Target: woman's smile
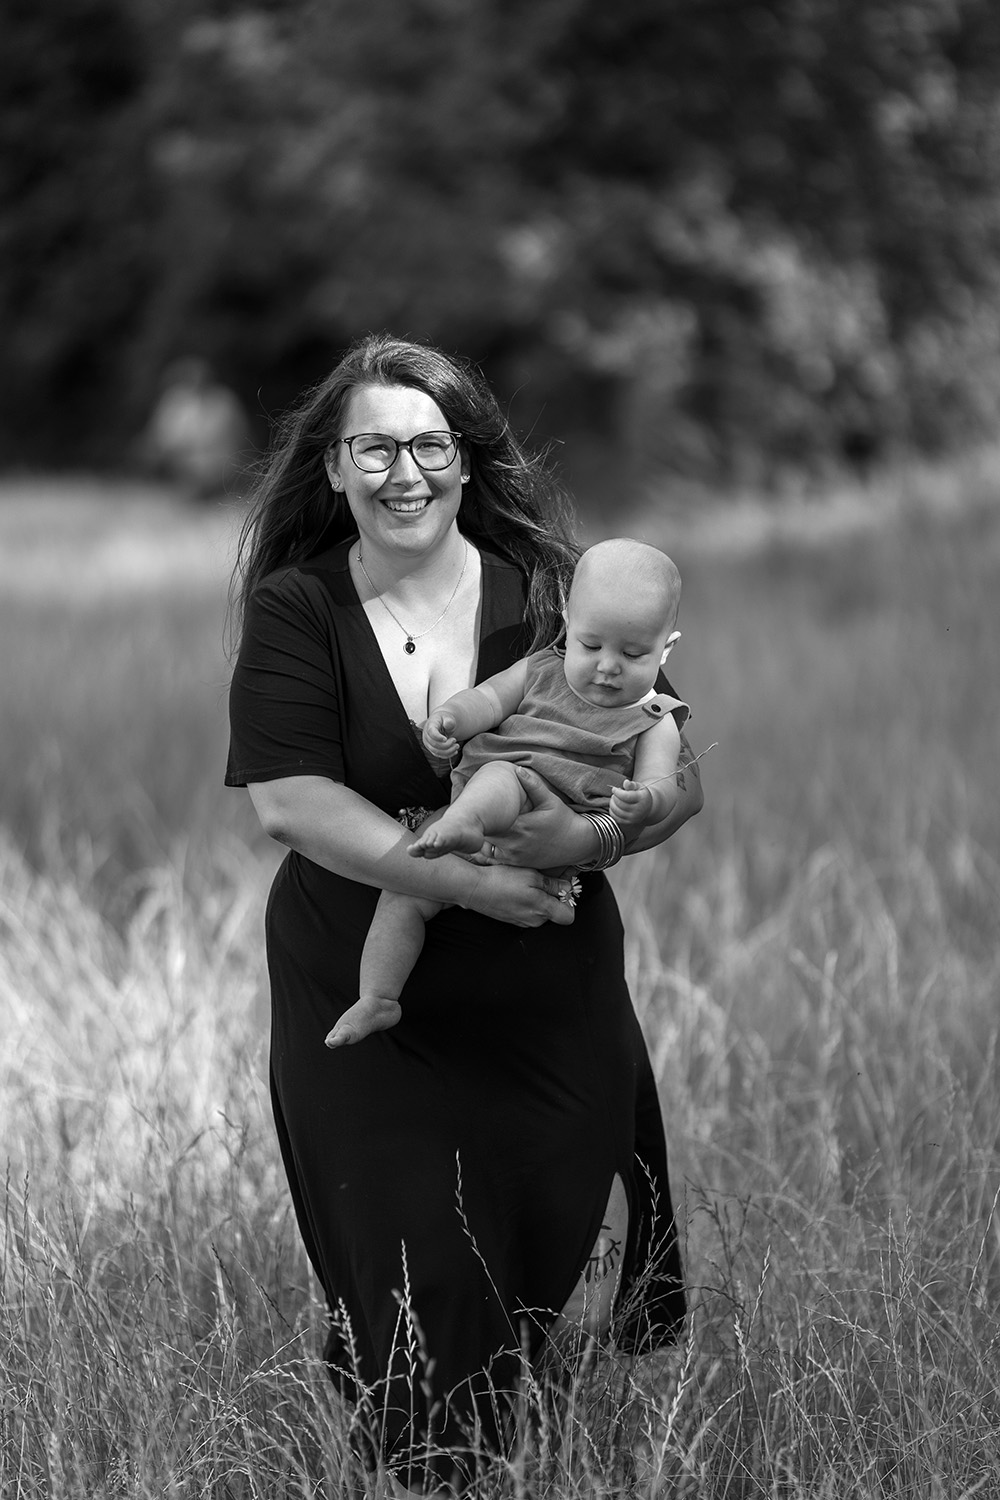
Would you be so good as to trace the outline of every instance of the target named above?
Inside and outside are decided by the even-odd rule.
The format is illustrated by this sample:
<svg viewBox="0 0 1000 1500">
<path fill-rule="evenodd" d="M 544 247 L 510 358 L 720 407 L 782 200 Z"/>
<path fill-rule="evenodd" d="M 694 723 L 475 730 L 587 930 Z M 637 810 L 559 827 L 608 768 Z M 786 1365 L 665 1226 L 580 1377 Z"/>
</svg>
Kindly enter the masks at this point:
<svg viewBox="0 0 1000 1500">
<path fill-rule="evenodd" d="M 380 502 L 395 514 L 417 514 L 424 510 L 431 502 L 431 496 L 411 498 L 403 497 L 386 497 Z"/>
</svg>

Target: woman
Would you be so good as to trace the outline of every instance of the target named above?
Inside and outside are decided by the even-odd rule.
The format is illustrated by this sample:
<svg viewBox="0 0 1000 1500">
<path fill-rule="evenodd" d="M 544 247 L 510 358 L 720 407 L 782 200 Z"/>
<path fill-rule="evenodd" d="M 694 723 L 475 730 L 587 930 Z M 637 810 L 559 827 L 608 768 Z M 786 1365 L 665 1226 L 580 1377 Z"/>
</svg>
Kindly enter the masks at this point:
<svg viewBox="0 0 1000 1500">
<path fill-rule="evenodd" d="M 360 342 L 286 422 L 242 535 L 238 600 L 243 639 L 232 685 L 229 785 L 247 785 L 264 829 L 291 849 L 273 883 L 265 924 L 272 995 L 271 1087 L 278 1136 L 302 1235 L 332 1312 L 326 1356 L 335 1384 L 359 1409 L 402 1489 L 423 1490 L 462 1474 L 463 1453 L 501 1445 L 524 1356 L 536 1358 L 581 1310 L 605 1325 L 611 1305 L 654 1254 L 636 1330 L 649 1343 L 669 1342 L 684 1311 L 660 1117 L 649 1062 L 624 983 L 621 922 L 604 876 L 584 873 L 577 912 L 566 901 L 567 885 L 538 870 L 610 864 L 607 832 L 567 808 L 526 772 L 531 809 L 481 864 L 451 854 L 432 862 L 408 859 L 409 823 L 448 801 L 448 783 L 424 756 L 417 729 L 434 706 L 557 635 L 564 589 L 576 559 L 557 497 L 541 467 L 521 454 L 489 389 L 475 373 L 433 349 L 380 335 Z M 431 925 L 396 1028 L 332 1053 L 322 1043 L 339 1015 L 357 998 L 359 953 L 383 887 L 451 904 Z M 663 840 L 701 805 L 693 767 L 672 817 L 634 841 L 643 849 Z"/>
</svg>

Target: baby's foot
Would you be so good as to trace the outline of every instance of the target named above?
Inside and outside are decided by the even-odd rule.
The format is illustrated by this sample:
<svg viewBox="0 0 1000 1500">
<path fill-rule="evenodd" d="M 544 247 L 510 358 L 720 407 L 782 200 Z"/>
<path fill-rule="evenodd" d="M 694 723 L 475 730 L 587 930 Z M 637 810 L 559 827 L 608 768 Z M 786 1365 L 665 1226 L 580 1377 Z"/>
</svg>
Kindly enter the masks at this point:
<svg viewBox="0 0 1000 1500">
<path fill-rule="evenodd" d="M 457 805 L 444 811 L 439 820 L 426 828 L 408 850 L 411 857 L 431 859 L 437 858 L 449 852 L 475 854 L 481 850 L 485 837 L 484 828 L 480 820 L 461 811 Z"/>
<path fill-rule="evenodd" d="M 325 1045 L 331 1049 L 356 1043 L 377 1031 L 389 1029 L 397 1024 L 402 1014 L 399 1002 L 386 996 L 375 995 L 362 997 L 344 1012 L 325 1039 Z"/>
</svg>

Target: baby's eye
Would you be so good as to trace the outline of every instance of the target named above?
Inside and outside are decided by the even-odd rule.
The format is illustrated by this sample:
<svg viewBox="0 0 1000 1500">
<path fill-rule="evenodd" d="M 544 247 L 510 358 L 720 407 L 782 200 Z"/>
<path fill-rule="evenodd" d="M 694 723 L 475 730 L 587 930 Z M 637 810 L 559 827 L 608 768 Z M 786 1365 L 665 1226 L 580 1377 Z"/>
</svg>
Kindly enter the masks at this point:
<svg viewBox="0 0 1000 1500">
<path fill-rule="evenodd" d="M 625 652 L 624 654 L 628 660 L 640 660 L 648 654 L 647 652 L 634 652 L 636 653 Z"/>
<path fill-rule="evenodd" d="M 590 643 L 582 641 L 579 643 L 584 650 L 590 652 L 595 652 L 601 649 L 599 645 L 595 645 Z"/>
</svg>

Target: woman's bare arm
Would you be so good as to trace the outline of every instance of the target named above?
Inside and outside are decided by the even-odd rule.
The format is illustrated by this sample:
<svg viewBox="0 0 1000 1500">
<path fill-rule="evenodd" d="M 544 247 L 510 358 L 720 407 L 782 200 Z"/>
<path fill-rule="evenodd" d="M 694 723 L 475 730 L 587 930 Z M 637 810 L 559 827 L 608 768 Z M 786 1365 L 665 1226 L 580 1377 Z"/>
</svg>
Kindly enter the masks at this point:
<svg viewBox="0 0 1000 1500">
<path fill-rule="evenodd" d="M 341 784 L 320 776 L 298 776 L 251 784 L 248 789 L 263 827 L 270 836 L 332 872 L 364 884 L 465 907 L 520 926 L 536 926 L 549 919 L 563 924 L 572 919 L 572 910 L 557 898 L 559 883 L 534 869 L 510 870 L 479 866 L 451 854 L 433 862 L 411 860 L 405 852 L 414 836 L 363 797 Z"/>
</svg>

